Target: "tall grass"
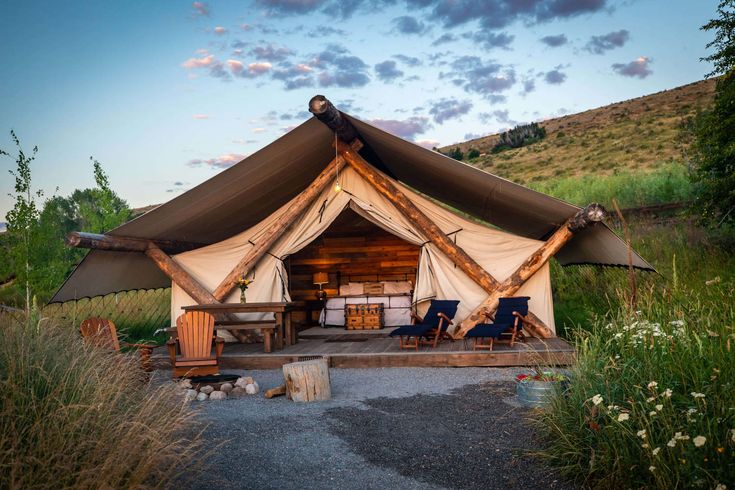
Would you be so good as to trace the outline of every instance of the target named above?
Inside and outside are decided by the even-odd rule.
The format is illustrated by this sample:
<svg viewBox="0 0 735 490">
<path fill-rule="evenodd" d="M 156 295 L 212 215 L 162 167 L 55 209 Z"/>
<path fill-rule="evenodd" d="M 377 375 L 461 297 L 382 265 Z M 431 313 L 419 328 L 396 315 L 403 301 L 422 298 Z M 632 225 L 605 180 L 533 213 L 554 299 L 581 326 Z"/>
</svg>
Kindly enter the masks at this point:
<svg viewBox="0 0 735 490">
<path fill-rule="evenodd" d="M 693 191 L 686 168 L 683 164 L 669 163 L 651 172 L 623 171 L 610 176 L 589 175 L 550 179 L 529 183 L 530 188 L 548 194 L 576 205 L 583 206 L 592 202 L 598 202 L 612 209 L 612 199 L 616 199 L 621 207 L 625 208 L 659 204 L 690 201 L 693 197 Z"/>
<path fill-rule="evenodd" d="M 735 483 L 735 306 L 732 300 L 735 288 L 732 284 L 714 283 L 694 289 L 680 287 L 665 293 L 644 291 L 637 311 L 618 310 L 602 316 L 589 327 L 577 331 L 578 362 L 573 368 L 568 391 L 557 394 L 549 408 L 540 416 L 539 426 L 549 443 L 544 455 L 565 474 L 594 488 L 715 488 L 718 484 L 731 485 Z"/>
<path fill-rule="evenodd" d="M 176 393 L 172 383 L 152 385 L 143 378 L 137 357 L 112 353 L 87 346 L 68 330 L 46 322 L 23 322 L 0 317 L 0 394 L 0 488 L 130 488 L 165 487 L 198 465 L 204 455 L 198 427 L 190 410 Z"/>
</svg>

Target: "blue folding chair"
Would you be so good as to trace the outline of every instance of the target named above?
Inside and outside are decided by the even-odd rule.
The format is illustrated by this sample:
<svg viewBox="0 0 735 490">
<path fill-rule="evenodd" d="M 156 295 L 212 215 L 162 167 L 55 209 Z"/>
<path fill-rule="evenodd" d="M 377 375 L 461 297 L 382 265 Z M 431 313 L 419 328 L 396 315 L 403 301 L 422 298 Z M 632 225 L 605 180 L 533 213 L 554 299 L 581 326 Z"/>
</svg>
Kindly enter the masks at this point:
<svg viewBox="0 0 735 490">
<path fill-rule="evenodd" d="M 391 337 L 399 337 L 401 349 L 413 349 L 418 350 L 420 343 L 422 343 L 436 347 L 441 338 L 448 335 L 447 328 L 453 323 L 452 320 L 456 314 L 459 302 L 454 300 L 431 300 L 429 308 L 423 319 L 413 314 L 414 324 L 410 325 L 401 326 L 389 333 Z M 428 340 L 422 342 L 421 338 L 425 338 Z"/>
<path fill-rule="evenodd" d="M 511 297 L 507 298 L 500 298 L 497 310 L 494 316 L 493 323 L 485 324 L 478 324 L 465 335 L 465 338 L 473 338 L 473 350 L 484 349 L 492 350 L 494 341 L 499 340 L 502 335 L 506 334 L 510 334 L 510 346 L 512 346 L 517 339 L 522 340 L 519 337 L 523 324 L 522 318 L 528 314 L 528 302 L 531 297 Z M 489 339 L 489 343 L 484 342 L 483 339 Z"/>
</svg>

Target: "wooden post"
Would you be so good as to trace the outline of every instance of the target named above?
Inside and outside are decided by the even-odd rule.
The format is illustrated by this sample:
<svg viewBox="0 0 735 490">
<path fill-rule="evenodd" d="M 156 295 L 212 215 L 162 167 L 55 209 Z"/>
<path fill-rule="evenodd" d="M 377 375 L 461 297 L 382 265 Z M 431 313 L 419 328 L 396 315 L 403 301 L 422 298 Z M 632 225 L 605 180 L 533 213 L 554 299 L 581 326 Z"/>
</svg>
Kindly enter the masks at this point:
<svg viewBox="0 0 735 490">
<path fill-rule="evenodd" d="M 65 241 L 66 245 L 72 247 L 93 249 L 111 251 L 126 251 L 145 252 L 151 242 L 161 249 L 169 253 L 179 253 L 199 248 L 206 245 L 201 243 L 167 240 L 154 240 L 112 235 L 97 234 L 74 231 L 67 234 Z"/>
<path fill-rule="evenodd" d="M 305 402 L 323 400 L 329 400 L 331 397 L 331 389 L 328 362 L 326 358 L 292 363 L 283 365 L 283 370 L 285 381 L 287 396 L 295 402 Z"/>
<path fill-rule="evenodd" d="M 501 283 L 495 291 L 491 292 L 490 296 L 473 311 L 460 325 L 455 334 L 455 338 L 461 338 L 472 328 L 483 321 L 486 315 L 497 309 L 499 298 L 513 296 L 525 282 L 531 277 L 554 255 L 571 239 L 575 232 L 579 231 L 594 223 L 602 220 L 605 215 L 605 210 L 601 205 L 593 203 L 581 210 L 561 226 L 539 249 L 522 263 L 514 273 Z"/>
<path fill-rule="evenodd" d="M 361 157 L 353 147 L 340 141 L 338 147 L 340 153 L 351 167 L 364 179 L 368 182 L 382 195 L 387 199 L 441 251 L 457 265 L 464 273 L 478 284 L 487 292 L 491 294 L 497 289 L 499 283 L 460 247 L 455 243 L 398 188 L 386 177 L 379 172 Z"/>
<path fill-rule="evenodd" d="M 340 168 L 345 164 L 341 158 L 334 158 L 317 177 L 291 204 L 282 216 L 266 229 L 258 241 L 222 281 L 213 292 L 213 296 L 220 302 L 224 300 L 235 286 L 237 281 L 242 275 L 246 275 L 269 250 L 278 239 L 283 235 L 314 201 L 331 182 Z"/>
<path fill-rule="evenodd" d="M 199 304 L 216 303 L 220 303 L 209 291 L 200 284 L 177 263 L 170 257 L 153 243 L 151 243 L 145 253 L 168 277 L 180 287 L 193 299 Z M 246 340 L 245 336 L 237 331 L 233 330 L 228 332 L 241 342 Z"/>
</svg>

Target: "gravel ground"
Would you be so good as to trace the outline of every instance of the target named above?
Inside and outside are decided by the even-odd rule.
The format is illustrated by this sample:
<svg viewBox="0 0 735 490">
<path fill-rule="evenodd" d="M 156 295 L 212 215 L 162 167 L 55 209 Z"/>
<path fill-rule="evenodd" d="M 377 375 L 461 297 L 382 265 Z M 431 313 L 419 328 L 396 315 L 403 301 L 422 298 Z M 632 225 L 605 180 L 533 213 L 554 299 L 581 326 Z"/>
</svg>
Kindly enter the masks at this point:
<svg viewBox="0 0 735 490">
<path fill-rule="evenodd" d="M 514 404 L 514 377 L 522 370 L 477 368 L 387 368 L 383 369 L 331 369 L 332 401 L 298 404 L 281 397 L 269 400 L 260 395 L 217 402 L 195 403 L 203 409 L 201 415 L 209 425 L 205 435 L 215 444 L 222 444 L 213 454 L 209 467 L 197 481 L 195 488 L 321 489 L 326 488 L 353 489 L 528 488 L 571 488 L 556 479 L 541 464 L 522 452 L 536 448 L 532 430 L 523 420 L 528 411 Z M 280 370 L 240 372 L 255 378 L 263 390 L 280 385 L 283 377 Z"/>
</svg>

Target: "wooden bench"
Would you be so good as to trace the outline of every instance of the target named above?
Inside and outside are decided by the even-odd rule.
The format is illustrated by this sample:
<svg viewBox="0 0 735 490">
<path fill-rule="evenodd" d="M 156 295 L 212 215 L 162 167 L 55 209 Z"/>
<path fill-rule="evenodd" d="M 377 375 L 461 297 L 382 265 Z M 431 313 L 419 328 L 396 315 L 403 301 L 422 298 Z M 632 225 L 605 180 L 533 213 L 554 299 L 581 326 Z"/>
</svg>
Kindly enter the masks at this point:
<svg viewBox="0 0 735 490">
<path fill-rule="evenodd" d="M 260 331 L 263 337 L 264 343 L 264 353 L 271 353 L 273 350 L 274 336 L 275 338 L 276 348 L 282 348 L 279 341 L 281 337 L 276 334 L 280 331 L 279 327 L 274 320 L 268 321 L 266 320 L 252 321 L 228 320 L 226 321 L 215 321 L 215 329 L 247 331 Z M 176 328 L 169 328 L 165 331 L 176 337 Z"/>
</svg>

